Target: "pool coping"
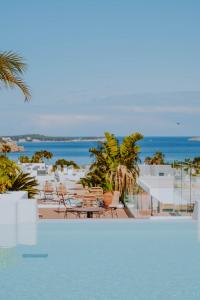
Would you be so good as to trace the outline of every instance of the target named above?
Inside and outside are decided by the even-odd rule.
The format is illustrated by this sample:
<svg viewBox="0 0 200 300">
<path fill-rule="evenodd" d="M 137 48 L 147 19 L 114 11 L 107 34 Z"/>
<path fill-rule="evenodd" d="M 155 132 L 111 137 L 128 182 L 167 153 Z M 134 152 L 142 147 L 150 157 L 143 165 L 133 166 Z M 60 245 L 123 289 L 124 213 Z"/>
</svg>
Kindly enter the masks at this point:
<svg viewBox="0 0 200 300">
<path fill-rule="evenodd" d="M 157 222 L 155 221 L 167 222 L 180 221 L 178 222 L 185 221 L 190 221 L 197 222 L 197 220 L 195 220 L 191 217 L 185 216 L 178 216 L 180 217 L 174 216 L 176 217 L 153 217 L 146 219 L 147 218 L 141 219 L 130 218 L 128 219 L 111 219 L 113 218 L 107 219 L 63 219 L 40 219 L 39 218 L 38 223 L 106 223 L 110 222 L 113 223 L 117 222 L 126 223 L 132 223 L 141 222 L 139 223 L 146 222 Z"/>
</svg>

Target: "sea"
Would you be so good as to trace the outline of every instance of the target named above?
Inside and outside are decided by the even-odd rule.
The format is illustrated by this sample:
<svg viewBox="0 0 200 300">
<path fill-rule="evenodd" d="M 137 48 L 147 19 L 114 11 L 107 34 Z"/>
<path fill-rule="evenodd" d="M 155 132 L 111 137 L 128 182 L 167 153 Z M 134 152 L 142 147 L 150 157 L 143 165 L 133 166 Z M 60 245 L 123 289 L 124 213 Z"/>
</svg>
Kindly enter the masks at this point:
<svg viewBox="0 0 200 300">
<path fill-rule="evenodd" d="M 37 151 L 41 150 L 45 150 L 49 151 L 53 153 L 53 157 L 48 163 L 54 163 L 58 159 L 63 158 L 69 160 L 74 160 L 78 164 L 82 166 L 86 165 L 91 163 L 93 158 L 90 156 L 89 149 L 98 146 L 98 141 L 74 141 L 72 142 L 23 142 L 18 144 L 24 146 L 24 153 L 9 153 L 9 157 L 14 160 L 17 160 L 19 156 L 24 155 L 31 156 Z M 160 151 L 164 153 L 167 162 L 172 162 L 175 160 L 183 161 L 186 158 L 193 158 L 200 155 L 200 141 L 191 140 L 191 137 L 146 137 L 138 143 L 141 147 L 140 158 L 142 163 L 144 161 L 145 157 L 153 155 L 156 151 Z M 123 138 L 119 138 L 120 142 Z"/>
</svg>

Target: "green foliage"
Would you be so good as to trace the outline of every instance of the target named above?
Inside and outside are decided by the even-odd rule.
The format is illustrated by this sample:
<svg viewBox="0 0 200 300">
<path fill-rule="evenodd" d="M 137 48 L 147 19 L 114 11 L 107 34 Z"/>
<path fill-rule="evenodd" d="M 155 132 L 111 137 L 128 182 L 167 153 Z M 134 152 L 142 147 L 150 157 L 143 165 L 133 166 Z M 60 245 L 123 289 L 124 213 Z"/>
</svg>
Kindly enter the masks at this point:
<svg viewBox="0 0 200 300">
<path fill-rule="evenodd" d="M 22 57 L 10 51 L 8 52 L 0 52 L 0 82 L 1 82 L 7 87 L 17 87 L 21 90 L 25 97 L 25 101 L 30 100 L 31 96 L 30 91 L 28 87 L 22 79 L 21 76 L 25 72 L 26 68 L 26 64 L 24 62 Z"/>
<path fill-rule="evenodd" d="M 27 156 L 20 156 L 19 159 L 20 163 L 30 163 L 31 161 L 31 159 Z"/>
<path fill-rule="evenodd" d="M 64 166 L 73 166 L 74 169 L 79 169 L 80 167 L 72 160 L 58 159 L 55 163 L 52 168 L 53 173 L 54 172 L 56 171 L 58 166 L 62 167 L 61 168 L 61 172 L 62 170 L 63 172 Z"/>
<path fill-rule="evenodd" d="M 53 157 L 53 153 L 50 152 L 45 150 L 43 150 L 35 152 L 33 156 L 30 158 L 27 156 L 21 156 L 19 157 L 19 161 L 22 163 L 43 163 L 45 158 L 46 159 L 48 160 L 51 159 Z"/>
<path fill-rule="evenodd" d="M 136 183 L 136 179 L 139 173 L 139 169 L 138 167 L 140 147 L 136 143 L 144 137 L 139 133 L 135 133 L 131 135 L 124 138 L 121 144 L 119 142 L 117 138 L 112 134 L 105 132 L 105 142 L 100 142 L 98 148 L 92 148 L 89 150 L 94 160 L 86 177 L 81 179 L 80 181 L 83 185 L 94 186 L 101 186 L 105 190 L 111 191 L 116 190 L 120 191 L 121 199 L 123 201 L 125 192 L 131 193 Z"/>
<path fill-rule="evenodd" d="M 187 173 L 191 173 L 192 176 L 195 176 L 200 175 L 200 156 L 199 156 L 192 159 L 188 159 L 188 158 L 183 161 L 175 161 L 172 163 L 172 167 L 177 169 L 181 169 L 181 168 Z"/>
<path fill-rule="evenodd" d="M 12 186 L 12 178 L 17 175 L 18 171 L 19 173 L 19 168 L 15 162 L 9 159 L 3 155 L 1 155 L 0 158 L 0 193 L 2 193 Z"/>
<path fill-rule="evenodd" d="M 29 197 L 32 197 L 38 193 L 37 186 L 38 184 L 34 177 L 32 177 L 28 174 L 26 174 L 22 173 L 16 163 L 5 156 L 1 155 L 3 156 L 0 156 L 0 193 L 4 193 L 8 190 L 13 191 L 27 191 Z"/>
<path fill-rule="evenodd" d="M 43 150 L 39 151 L 35 152 L 35 153 L 32 158 L 32 162 L 43 162 L 43 159 L 47 159 L 48 160 L 52 158 L 53 156 L 54 155 L 50 152 L 45 150 Z"/>
<path fill-rule="evenodd" d="M 37 187 L 38 185 L 38 183 L 36 179 L 29 174 L 20 172 L 17 175 L 12 178 L 12 183 L 10 188 L 9 186 L 9 190 L 12 191 L 27 191 L 28 193 L 28 198 L 32 198 L 37 195 L 39 191 Z"/>
<path fill-rule="evenodd" d="M 144 161 L 146 163 L 144 164 L 151 165 L 161 165 L 165 164 L 165 155 L 161 152 L 155 152 L 153 156 L 151 157 L 146 157 Z"/>
<path fill-rule="evenodd" d="M 195 157 L 194 159 L 189 161 L 188 163 L 187 161 L 187 166 L 188 166 L 187 170 L 188 172 L 190 168 L 190 173 L 192 170 L 192 175 L 195 176 L 199 175 L 200 173 L 200 157 Z"/>
</svg>

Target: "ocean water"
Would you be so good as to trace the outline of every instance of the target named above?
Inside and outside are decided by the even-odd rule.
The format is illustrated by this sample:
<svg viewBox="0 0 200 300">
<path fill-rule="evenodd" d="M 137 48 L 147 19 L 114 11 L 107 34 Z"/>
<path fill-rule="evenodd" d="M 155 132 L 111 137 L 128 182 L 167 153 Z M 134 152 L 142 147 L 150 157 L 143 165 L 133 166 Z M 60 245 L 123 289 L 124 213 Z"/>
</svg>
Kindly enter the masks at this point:
<svg viewBox="0 0 200 300">
<path fill-rule="evenodd" d="M 192 158 L 196 156 L 200 156 L 200 141 L 192 141 L 188 139 L 191 137 L 146 137 L 138 144 L 141 146 L 141 150 L 140 157 L 142 161 L 148 156 L 153 154 L 154 152 L 159 151 L 163 152 L 167 161 L 171 162 L 175 160 L 183 160 L 186 158 Z M 25 153 L 10 153 L 9 155 L 12 159 L 16 160 L 21 155 L 26 155 L 31 156 L 36 151 L 43 150 L 47 150 L 52 152 L 54 156 L 51 161 L 52 163 L 59 158 L 63 158 L 76 161 L 78 164 L 82 165 L 90 163 L 92 160 L 89 153 L 89 148 L 97 146 L 98 142 L 84 141 L 80 141 L 78 142 L 28 142 L 20 143 L 25 149 Z"/>
<path fill-rule="evenodd" d="M 36 244 L 31 246 L 19 245 L 15 248 L 8 248 L 0 249 L 0 299 L 6 300 L 89 300 L 200 300 L 199 280 L 200 268 L 200 246 L 198 224 L 192 221 L 159 221 L 111 220 L 87 221 L 83 220 L 73 221 L 63 221 L 45 222 L 39 223 Z"/>
</svg>

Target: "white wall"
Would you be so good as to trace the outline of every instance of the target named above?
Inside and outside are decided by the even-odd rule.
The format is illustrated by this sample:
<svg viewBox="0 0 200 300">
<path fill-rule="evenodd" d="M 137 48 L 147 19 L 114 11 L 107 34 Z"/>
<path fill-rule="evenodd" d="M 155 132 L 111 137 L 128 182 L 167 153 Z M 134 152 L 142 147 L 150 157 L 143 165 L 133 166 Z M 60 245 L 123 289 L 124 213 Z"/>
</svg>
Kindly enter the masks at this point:
<svg viewBox="0 0 200 300">
<path fill-rule="evenodd" d="M 172 176 L 140 176 L 138 180 L 138 184 L 147 192 L 154 198 L 162 203 L 173 203 L 174 201 L 174 177 Z"/>
<path fill-rule="evenodd" d="M 37 204 L 37 200 L 35 199 L 28 199 L 28 197 L 27 192 L 23 192 L 19 191 L 20 192 L 8 192 L 0 195 L 0 224 L 11 224 L 15 225 L 20 224 L 36 223 L 38 219 Z"/>
</svg>

